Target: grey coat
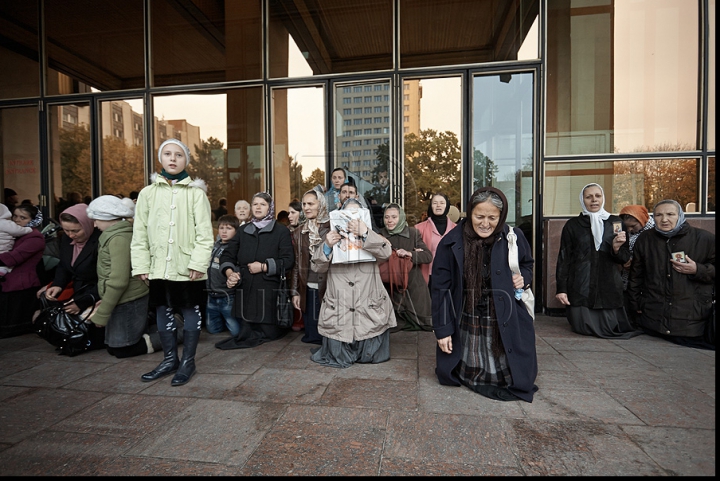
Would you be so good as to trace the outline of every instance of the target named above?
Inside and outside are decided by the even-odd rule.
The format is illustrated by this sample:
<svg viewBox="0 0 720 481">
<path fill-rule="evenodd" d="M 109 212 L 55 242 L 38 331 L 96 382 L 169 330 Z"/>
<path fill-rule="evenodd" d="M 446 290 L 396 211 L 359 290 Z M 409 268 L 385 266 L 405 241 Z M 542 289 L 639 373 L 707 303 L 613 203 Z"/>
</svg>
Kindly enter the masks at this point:
<svg viewBox="0 0 720 481">
<path fill-rule="evenodd" d="M 320 335 L 342 342 L 349 343 L 375 337 L 397 325 L 392 303 L 380 277 L 377 262 L 364 262 L 348 264 L 331 264 L 332 253 L 327 257 L 322 246 L 315 251 L 311 261 L 311 269 L 319 273 L 327 273 L 327 285 L 318 320 L 318 331 Z M 379 261 L 386 259 L 391 255 L 391 245 L 389 241 L 370 229 L 363 248 Z"/>
</svg>

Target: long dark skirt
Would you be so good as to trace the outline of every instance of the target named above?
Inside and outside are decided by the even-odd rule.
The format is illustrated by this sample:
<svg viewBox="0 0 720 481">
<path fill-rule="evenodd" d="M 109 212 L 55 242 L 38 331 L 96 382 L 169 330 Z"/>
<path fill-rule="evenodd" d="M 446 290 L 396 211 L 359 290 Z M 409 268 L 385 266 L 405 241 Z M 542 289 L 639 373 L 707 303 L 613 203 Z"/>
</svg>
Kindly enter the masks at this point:
<svg viewBox="0 0 720 481">
<path fill-rule="evenodd" d="M 242 323 L 241 332 L 236 336 L 220 341 L 215 344 L 216 348 L 224 350 L 250 348 L 255 347 L 264 343 L 280 339 L 286 335 L 291 330 L 286 328 L 281 328 L 273 324 L 263 324 L 250 322 L 246 320 Z"/>
<path fill-rule="evenodd" d="M 4 338 L 17 336 L 33 332 L 32 321 L 32 316 L 35 310 L 42 308 L 36 297 L 36 293 L 41 288 L 38 286 L 18 291 L 10 292 L 0 292 L 0 338 Z"/>
<path fill-rule="evenodd" d="M 311 349 L 311 360 L 322 365 L 339 368 L 346 368 L 355 363 L 381 363 L 390 360 L 390 331 L 388 330 L 379 335 L 368 339 L 347 343 L 336 340 L 323 337 L 321 347 Z"/>
<path fill-rule="evenodd" d="M 626 312 L 624 308 L 609 309 L 591 309 L 586 307 L 572 306 L 566 307 L 566 315 L 572 330 L 579 334 L 593 336 L 601 338 L 628 339 L 644 333 L 642 330 L 634 328 L 627 316 Z"/>
</svg>

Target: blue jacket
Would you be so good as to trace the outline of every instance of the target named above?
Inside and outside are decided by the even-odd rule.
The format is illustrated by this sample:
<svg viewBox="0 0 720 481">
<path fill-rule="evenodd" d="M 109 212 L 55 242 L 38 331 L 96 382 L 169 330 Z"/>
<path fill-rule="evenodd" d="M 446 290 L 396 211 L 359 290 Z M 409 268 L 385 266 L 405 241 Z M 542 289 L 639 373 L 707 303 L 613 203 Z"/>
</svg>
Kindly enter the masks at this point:
<svg viewBox="0 0 720 481">
<path fill-rule="evenodd" d="M 509 391 L 526 401 L 531 402 L 537 387 L 534 383 L 538 372 L 533 320 L 521 303 L 515 299 L 511 273 L 508 262 L 507 225 L 492 249 L 491 256 L 493 299 L 501 336 L 512 377 L 512 383 L 509 387 Z M 463 281 L 464 251 L 462 230 L 467 219 L 462 219 L 438 244 L 433 264 L 432 275 L 432 309 L 433 327 L 437 339 L 452 336 L 452 353 L 446 354 L 436 347 L 436 373 L 440 384 L 458 386 L 460 382 L 453 372 L 460 361 L 463 349 L 459 334 L 459 324 L 462 312 L 464 286 Z M 530 246 L 520 229 L 514 229 L 517 236 L 519 266 L 527 286 L 532 282 L 533 260 Z"/>
</svg>

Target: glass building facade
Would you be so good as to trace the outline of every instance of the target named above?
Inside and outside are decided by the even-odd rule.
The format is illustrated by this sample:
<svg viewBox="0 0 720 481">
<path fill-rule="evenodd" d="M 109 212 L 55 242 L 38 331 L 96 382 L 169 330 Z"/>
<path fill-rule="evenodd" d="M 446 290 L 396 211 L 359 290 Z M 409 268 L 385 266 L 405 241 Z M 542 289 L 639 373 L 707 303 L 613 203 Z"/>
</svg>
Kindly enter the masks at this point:
<svg viewBox="0 0 720 481">
<path fill-rule="evenodd" d="M 561 307 L 554 302 L 554 262 L 563 221 L 579 213 L 579 190 L 590 181 L 602 184 L 606 193 L 606 210 L 616 213 L 626 204 L 652 205 L 665 197 L 679 200 L 693 224 L 715 231 L 715 0 L 317 0 L 310 2 L 291 0 L 0 0 L 0 182 L 56 217 L 59 202 L 139 191 L 159 167 L 156 149 L 166 138 L 179 138 L 191 148 L 190 174 L 205 179 L 213 208 L 224 197 L 229 207 L 261 190 L 272 193 L 279 211 L 318 183 L 327 186 L 331 169 L 343 166 L 372 203 L 398 202 L 405 208 L 410 225 L 423 219 L 432 193 L 445 192 L 461 212 L 474 188 L 491 184 L 505 191 L 511 206 L 508 222 L 524 230 L 535 250 L 535 292 L 546 311 Z"/>
</svg>

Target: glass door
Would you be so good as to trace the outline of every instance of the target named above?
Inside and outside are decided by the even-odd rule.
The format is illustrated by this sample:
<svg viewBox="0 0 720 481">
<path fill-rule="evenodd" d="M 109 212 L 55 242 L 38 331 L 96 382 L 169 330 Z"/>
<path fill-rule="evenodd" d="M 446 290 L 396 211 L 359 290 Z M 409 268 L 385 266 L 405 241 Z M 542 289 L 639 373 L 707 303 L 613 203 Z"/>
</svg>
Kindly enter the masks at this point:
<svg viewBox="0 0 720 481">
<path fill-rule="evenodd" d="M 472 191 L 483 186 L 493 186 L 503 191 L 510 205 L 507 220 L 509 224 L 518 227 L 532 245 L 534 188 L 533 182 L 535 149 L 534 114 L 534 72 L 513 72 L 487 75 L 475 75 L 472 80 L 471 128 L 472 138 Z"/>
</svg>

